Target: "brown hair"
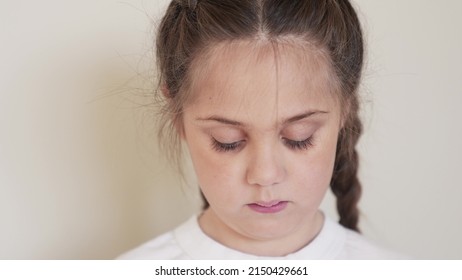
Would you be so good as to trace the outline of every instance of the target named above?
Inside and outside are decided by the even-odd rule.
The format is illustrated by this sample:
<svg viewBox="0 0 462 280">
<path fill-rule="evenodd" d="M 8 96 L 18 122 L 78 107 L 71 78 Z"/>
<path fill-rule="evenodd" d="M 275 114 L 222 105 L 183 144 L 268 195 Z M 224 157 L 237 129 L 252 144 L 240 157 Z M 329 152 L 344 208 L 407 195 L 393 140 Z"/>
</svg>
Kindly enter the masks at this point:
<svg viewBox="0 0 462 280">
<path fill-rule="evenodd" d="M 212 45 L 222 42 L 246 39 L 265 39 L 273 41 L 288 36 L 294 36 L 317 46 L 327 52 L 336 81 L 339 86 L 339 97 L 343 106 L 344 123 L 339 133 L 334 171 L 331 181 L 331 188 L 337 199 L 337 209 L 340 216 L 340 223 L 346 227 L 358 231 L 359 212 L 357 206 L 361 191 L 361 185 L 357 177 L 358 165 L 358 156 L 355 147 L 361 133 L 362 127 L 358 114 L 359 104 L 357 93 L 363 62 L 363 39 L 360 25 L 357 15 L 348 0 L 174 0 L 170 4 L 159 28 L 156 43 L 160 85 L 167 96 L 164 100 L 162 124 L 160 135 L 168 141 L 161 142 L 170 146 L 167 150 L 177 152 L 180 141 L 175 128 L 181 116 L 190 77 L 189 72 L 195 59 Z M 177 154 L 173 158 L 179 158 Z"/>
</svg>

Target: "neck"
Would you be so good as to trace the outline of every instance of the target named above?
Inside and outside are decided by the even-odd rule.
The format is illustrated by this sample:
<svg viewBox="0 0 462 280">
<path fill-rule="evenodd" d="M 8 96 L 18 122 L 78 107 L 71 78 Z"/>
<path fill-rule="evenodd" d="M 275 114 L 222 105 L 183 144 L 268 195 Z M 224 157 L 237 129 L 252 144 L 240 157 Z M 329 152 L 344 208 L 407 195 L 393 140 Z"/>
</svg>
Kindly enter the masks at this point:
<svg viewBox="0 0 462 280">
<path fill-rule="evenodd" d="M 320 231 L 324 222 L 324 217 L 322 213 L 318 211 L 310 217 L 307 217 L 306 222 L 301 224 L 299 227 L 289 234 L 275 238 L 260 238 L 244 234 L 228 226 L 214 213 L 212 209 L 208 208 L 199 218 L 199 224 L 203 232 L 211 238 L 225 246 L 244 253 L 258 256 L 279 257 L 293 253 L 301 249 L 310 243 L 317 235 Z"/>
</svg>

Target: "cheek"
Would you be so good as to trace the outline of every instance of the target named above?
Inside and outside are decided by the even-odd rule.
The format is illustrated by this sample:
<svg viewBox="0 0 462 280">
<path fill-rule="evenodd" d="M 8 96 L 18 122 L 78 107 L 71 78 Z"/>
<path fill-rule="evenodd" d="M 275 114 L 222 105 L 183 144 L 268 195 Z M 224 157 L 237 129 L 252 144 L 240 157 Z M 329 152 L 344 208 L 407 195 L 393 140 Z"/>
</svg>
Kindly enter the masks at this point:
<svg viewBox="0 0 462 280">
<path fill-rule="evenodd" d="M 307 199 L 314 200 L 321 200 L 329 186 L 332 176 L 333 169 L 335 161 L 335 156 L 337 139 L 335 133 L 321 143 L 318 143 L 316 147 L 307 156 L 302 158 L 298 163 L 296 169 L 298 176 L 296 176 L 297 184 L 300 188 L 303 196 Z"/>
<path fill-rule="evenodd" d="M 189 141 L 188 146 L 198 181 L 201 188 L 204 193 L 209 200 L 213 200 L 216 197 L 231 197 L 236 195 L 236 187 L 242 183 L 238 180 L 242 177 L 242 164 L 235 160 L 227 160 L 225 155 L 218 153 L 212 149 L 210 144 L 205 141 L 197 140 L 195 141 Z"/>
</svg>

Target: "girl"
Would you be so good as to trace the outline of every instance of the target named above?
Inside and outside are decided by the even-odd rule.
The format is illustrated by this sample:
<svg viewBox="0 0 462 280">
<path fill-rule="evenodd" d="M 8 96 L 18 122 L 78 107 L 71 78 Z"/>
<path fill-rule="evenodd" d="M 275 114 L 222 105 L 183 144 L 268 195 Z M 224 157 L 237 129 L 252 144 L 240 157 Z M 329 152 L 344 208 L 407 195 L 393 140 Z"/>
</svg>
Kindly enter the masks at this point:
<svg viewBox="0 0 462 280">
<path fill-rule="evenodd" d="M 157 39 L 157 58 L 159 67 L 161 92 L 165 102 L 162 134 L 170 144 L 175 143 L 178 149 L 182 140 L 187 144 L 204 199 L 204 211 L 177 228 L 123 255 L 122 259 L 253 259 L 260 258 L 321 259 L 396 258 L 392 254 L 369 243 L 358 232 L 358 214 L 357 204 L 362 189 L 357 177 L 358 157 L 355 146 L 361 133 L 361 123 L 358 117 L 358 100 L 357 91 L 363 64 L 363 38 L 357 15 L 348 0 L 176 0 L 171 2 L 161 23 Z M 319 206 L 329 186 L 337 198 L 337 207 L 340 217 L 339 224 L 332 221 L 319 210 Z"/>
</svg>

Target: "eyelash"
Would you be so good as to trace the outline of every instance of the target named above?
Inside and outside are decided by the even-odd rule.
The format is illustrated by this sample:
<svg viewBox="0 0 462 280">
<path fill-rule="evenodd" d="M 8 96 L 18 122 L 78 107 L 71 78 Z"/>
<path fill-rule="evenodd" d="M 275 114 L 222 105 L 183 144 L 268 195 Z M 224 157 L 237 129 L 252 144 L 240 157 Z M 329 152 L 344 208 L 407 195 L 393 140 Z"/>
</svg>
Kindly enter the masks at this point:
<svg viewBox="0 0 462 280">
<path fill-rule="evenodd" d="M 219 152 L 227 152 L 236 150 L 238 149 L 242 141 L 235 142 L 231 143 L 224 143 L 220 142 L 215 139 L 212 138 L 212 143 L 213 149 Z"/>
<path fill-rule="evenodd" d="M 283 139 L 285 143 L 290 149 L 297 150 L 307 150 L 307 149 L 312 147 L 313 145 L 313 136 L 310 136 L 310 137 L 304 140 L 298 141 L 287 139 L 285 138 Z"/>
<path fill-rule="evenodd" d="M 307 149 L 312 147 L 313 145 L 313 136 L 310 136 L 310 137 L 304 140 L 299 141 L 283 138 L 285 145 L 289 148 L 293 150 L 307 150 Z M 228 152 L 237 150 L 241 145 L 243 141 L 241 141 L 230 143 L 224 143 L 220 142 L 215 139 L 212 138 L 212 145 L 213 149 L 219 152 Z"/>
</svg>

